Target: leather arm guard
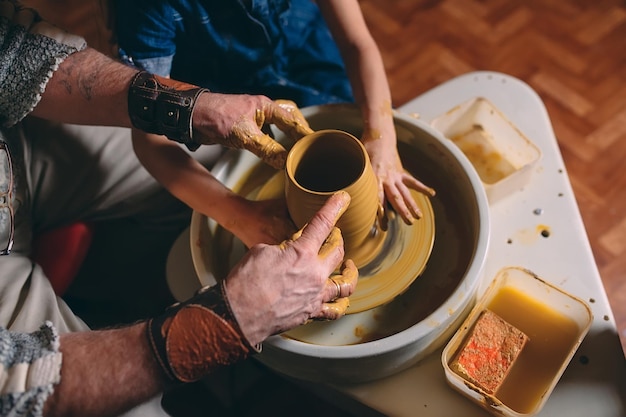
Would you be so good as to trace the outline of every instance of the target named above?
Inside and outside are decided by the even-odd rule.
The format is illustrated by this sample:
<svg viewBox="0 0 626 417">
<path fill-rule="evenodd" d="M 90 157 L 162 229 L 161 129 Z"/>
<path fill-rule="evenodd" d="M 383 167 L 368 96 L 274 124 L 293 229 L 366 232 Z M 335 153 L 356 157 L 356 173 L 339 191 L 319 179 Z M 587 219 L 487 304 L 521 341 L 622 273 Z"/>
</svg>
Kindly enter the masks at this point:
<svg viewBox="0 0 626 417">
<path fill-rule="evenodd" d="M 134 127 L 147 132 L 166 136 L 170 139 L 183 144 L 191 151 L 195 151 L 201 145 L 193 140 L 192 117 L 193 110 L 199 94 L 209 90 L 199 87 L 195 87 L 185 90 L 181 90 L 163 85 L 156 76 L 145 71 L 141 71 L 136 74 L 131 82 L 128 95 L 128 106 L 130 118 Z"/>
<path fill-rule="evenodd" d="M 261 352 L 261 346 L 252 347 L 243 334 L 230 308 L 225 292 L 223 282 L 211 287 L 206 287 L 200 290 L 197 295 L 184 303 L 172 305 L 162 316 L 149 320 L 147 328 L 147 335 L 154 354 L 165 374 L 174 382 L 192 382 L 200 379 L 221 366 L 226 366 L 247 358 L 250 354 Z"/>
</svg>

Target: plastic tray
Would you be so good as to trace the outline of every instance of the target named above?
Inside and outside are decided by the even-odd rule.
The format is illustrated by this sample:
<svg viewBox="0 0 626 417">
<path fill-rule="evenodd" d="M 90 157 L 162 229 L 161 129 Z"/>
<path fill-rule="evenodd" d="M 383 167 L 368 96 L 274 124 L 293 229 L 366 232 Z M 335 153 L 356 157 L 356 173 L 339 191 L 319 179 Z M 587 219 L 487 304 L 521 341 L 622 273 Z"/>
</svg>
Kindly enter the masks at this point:
<svg viewBox="0 0 626 417">
<path fill-rule="evenodd" d="M 585 302 L 544 281 L 525 269 L 514 267 L 509 267 L 501 270 L 467 318 L 445 347 L 442 354 L 442 362 L 449 385 L 490 412 L 496 415 L 514 417 L 535 415 L 541 410 L 569 363 L 590 327 L 593 319 L 591 310 Z M 500 389 L 491 395 L 453 371 L 449 366 L 482 311 L 488 308 L 528 335 L 530 339 L 515 362 Z"/>
<path fill-rule="evenodd" d="M 541 150 L 532 142 L 491 103 L 486 98 L 476 97 L 455 107 L 432 121 L 431 125 L 456 144 L 468 158 L 478 173 L 484 185 L 489 202 L 492 204 L 512 193 L 523 188 L 531 178 L 533 168 L 541 158 Z"/>
</svg>

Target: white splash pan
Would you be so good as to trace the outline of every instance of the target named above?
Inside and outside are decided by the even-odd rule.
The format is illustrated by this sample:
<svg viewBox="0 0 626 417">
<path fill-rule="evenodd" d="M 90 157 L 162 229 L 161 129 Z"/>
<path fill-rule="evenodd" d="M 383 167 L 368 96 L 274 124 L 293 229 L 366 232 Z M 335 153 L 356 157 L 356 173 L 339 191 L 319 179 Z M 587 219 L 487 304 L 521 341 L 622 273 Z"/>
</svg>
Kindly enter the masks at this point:
<svg viewBox="0 0 626 417">
<path fill-rule="evenodd" d="M 309 381 L 341 384 L 370 381 L 392 375 L 413 365 L 446 342 L 474 306 L 487 252 L 490 227 L 488 201 L 478 174 L 464 154 L 438 131 L 422 121 L 401 113 L 394 113 L 398 144 L 405 168 L 429 185 L 434 186 L 438 193 L 432 200 L 436 222 L 435 246 L 425 271 L 406 291 L 388 304 L 364 312 L 348 315 L 334 322 L 316 322 L 290 332 L 291 337 L 276 335 L 265 341 L 262 353 L 255 357 L 271 368 L 288 376 Z M 201 286 L 215 283 L 211 262 L 213 246 L 212 235 L 217 225 L 199 213 L 193 212 L 190 234 L 192 259 Z M 363 125 L 358 109 L 351 105 L 326 105 L 301 109 L 314 130 L 331 128 L 345 130 L 359 137 Z M 230 151 L 214 166 L 213 174 L 229 187 L 233 187 L 260 161 L 248 152 Z M 277 132 L 277 140 L 285 139 Z M 303 336 L 297 341 L 292 335 Z"/>
</svg>

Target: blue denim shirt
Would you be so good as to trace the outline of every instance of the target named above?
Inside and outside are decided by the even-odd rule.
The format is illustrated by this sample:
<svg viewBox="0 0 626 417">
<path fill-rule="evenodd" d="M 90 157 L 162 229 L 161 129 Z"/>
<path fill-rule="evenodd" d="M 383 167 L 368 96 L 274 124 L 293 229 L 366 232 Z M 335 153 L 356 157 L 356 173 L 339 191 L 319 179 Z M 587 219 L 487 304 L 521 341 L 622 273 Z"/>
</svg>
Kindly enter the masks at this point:
<svg viewBox="0 0 626 417">
<path fill-rule="evenodd" d="M 354 102 L 352 92 L 340 53 L 316 4 L 309 0 L 119 0 L 115 4 L 115 28 L 122 58 L 152 72 L 206 87 L 215 92 L 230 93 L 264 94 L 273 99 L 291 99 L 301 106 L 338 102 Z"/>
</svg>

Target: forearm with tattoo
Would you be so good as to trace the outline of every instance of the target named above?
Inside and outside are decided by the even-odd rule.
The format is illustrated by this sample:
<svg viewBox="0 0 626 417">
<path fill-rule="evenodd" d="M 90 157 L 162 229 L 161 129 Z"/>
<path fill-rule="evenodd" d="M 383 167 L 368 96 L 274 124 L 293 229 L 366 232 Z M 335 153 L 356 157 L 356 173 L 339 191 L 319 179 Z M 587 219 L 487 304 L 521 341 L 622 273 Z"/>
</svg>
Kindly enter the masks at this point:
<svg viewBox="0 0 626 417">
<path fill-rule="evenodd" d="M 49 82 L 39 104 L 32 113 L 40 117 L 68 123 L 118 126 L 131 127 L 127 105 L 127 92 L 131 79 L 137 70 L 122 64 L 90 48 L 71 55 L 61 63 Z"/>
</svg>

